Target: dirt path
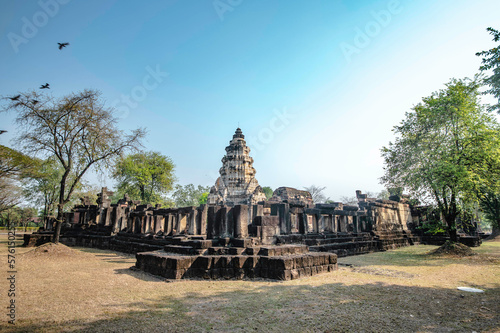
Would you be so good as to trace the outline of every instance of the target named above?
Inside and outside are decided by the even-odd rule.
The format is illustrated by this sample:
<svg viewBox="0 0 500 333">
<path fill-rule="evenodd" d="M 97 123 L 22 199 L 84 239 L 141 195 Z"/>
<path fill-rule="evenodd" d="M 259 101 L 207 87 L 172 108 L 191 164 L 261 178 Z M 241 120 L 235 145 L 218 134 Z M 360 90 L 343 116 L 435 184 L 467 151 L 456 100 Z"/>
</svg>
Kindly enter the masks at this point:
<svg viewBox="0 0 500 333">
<path fill-rule="evenodd" d="M 339 270 L 300 280 L 278 282 L 262 280 L 252 281 L 192 281 L 186 280 L 170 283 L 151 275 L 129 269 L 135 262 L 134 256 L 96 249 L 66 248 L 44 252 L 23 254 L 31 249 L 16 248 L 16 325 L 9 325 L 5 314 L 0 323 L 0 330 L 8 332 L 42 331 L 51 332 L 284 332 L 495 332 L 500 330 L 499 316 L 500 280 L 500 242 L 486 242 L 482 247 L 473 249 L 478 255 L 465 258 L 427 255 L 435 246 L 414 246 L 397 250 L 339 259 Z M 1 269 L 0 292 L 5 296 L 8 289 L 6 236 L 0 236 Z M 485 293 L 467 293 L 456 289 L 459 285 L 483 289 Z M 2 296 L 0 305 L 5 309 L 8 305 L 8 299 Z"/>
</svg>

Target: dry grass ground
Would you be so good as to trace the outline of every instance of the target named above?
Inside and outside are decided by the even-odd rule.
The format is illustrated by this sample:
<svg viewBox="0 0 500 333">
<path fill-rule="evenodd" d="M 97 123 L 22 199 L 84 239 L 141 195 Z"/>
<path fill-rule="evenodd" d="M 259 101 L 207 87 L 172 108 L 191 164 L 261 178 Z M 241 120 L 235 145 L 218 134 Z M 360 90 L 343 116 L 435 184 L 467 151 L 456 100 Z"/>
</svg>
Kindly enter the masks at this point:
<svg viewBox="0 0 500 333">
<path fill-rule="evenodd" d="M 304 279 L 285 282 L 259 281 L 196 281 L 184 280 L 170 283 L 145 273 L 128 269 L 136 262 L 133 256 L 102 250 L 79 248 L 24 254 L 31 249 L 16 248 L 17 272 L 16 289 L 17 318 L 15 326 L 7 324 L 6 309 L 1 313 L 0 331 L 14 332 L 277 332 L 500 332 L 500 242 L 491 241 L 474 250 L 478 255 L 464 257 L 427 255 L 436 246 L 414 246 L 386 252 L 339 259 L 339 270 Z M 2 310 L 7 307 L 7 260 L 6 235 L 0 235 L 1 270 L 0 285 Z M 457 290 L 458 285 L 483 289 L 485 293 L 468 293 Z"/>
</svg>

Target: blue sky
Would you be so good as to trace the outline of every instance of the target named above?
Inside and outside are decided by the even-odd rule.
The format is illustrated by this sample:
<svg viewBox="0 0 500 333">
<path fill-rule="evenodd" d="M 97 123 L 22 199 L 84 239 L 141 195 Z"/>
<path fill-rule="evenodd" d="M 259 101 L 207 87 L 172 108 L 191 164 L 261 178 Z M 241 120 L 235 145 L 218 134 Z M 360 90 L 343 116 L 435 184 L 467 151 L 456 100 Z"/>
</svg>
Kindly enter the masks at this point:
<svg viewBox="0 0 500 333">
<path fill-rule="evenodd" d="M 394 138 L 391 130 L 420 99 L 441 88 L 453 77 L 474 76 L 481 62 L 475 53 L 494 46 L 486 27 L 500 28 L 500 1 L 271 1 L 251 0 L 117 1 L 67 0 L 14 1 L 1 0 L 0 5 L 0 95 L 6 96 L 36 88 L 49 81 L 54 97 L 89 88 L 99 89 L 109 105 L 116 107 L 120 128 L 146 127 L 148 131 L 145 147 L 171 157 L 176 165 L 176 174 L 180 184 L 214 185 L 225 149 L 238 124 L 242 129 L 255 161 L 258 182 L 263 186 L 289 186 L 299 188 L 313 184 L 327 187 L 325 193 L 332 199 L 353 195 L 356 189 L 375 192 L 382 190 L 379 180 L 384 171 L 379 149 Z M 12 122 L 14 115 L 1 113 L 0 127 L 9 131 L 0 137 L 0 144 L 14 146 L 15 126 Z M 70 46 L 58 51 L 57 42 L 69 42 Z M 109 178 L 99 185 L 114 186 Z M 93 183 L 99 178 L 91 176 Z"/>
</svg>

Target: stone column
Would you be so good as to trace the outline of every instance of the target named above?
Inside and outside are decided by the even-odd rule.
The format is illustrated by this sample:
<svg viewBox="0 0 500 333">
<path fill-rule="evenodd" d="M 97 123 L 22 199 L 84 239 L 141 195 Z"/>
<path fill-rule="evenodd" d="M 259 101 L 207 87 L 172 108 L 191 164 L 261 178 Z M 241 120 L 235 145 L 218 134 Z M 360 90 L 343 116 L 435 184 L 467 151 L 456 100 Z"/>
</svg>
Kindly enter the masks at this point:
<svg viewBox="0 0 500 333">
<path fill-rule="evenodd" d="M 199 235 L 206 235 L 207 233 L 207 212 L 208 208 L 207 205 L 201 205 L 198 209 L 196 221 L 196 227 L 198 236 Z"/>
<path fill-rule="evenodd" d="M 189 213 L 187 218 L 188 220 L 188 234 L 193 235 L 197 234 L 196 226 L 197 214 L 198 212 L 196 208 L 194 207 L 193 206 Z"/>
<path fill-rule="evenodd" d="M 210 239 L 214 239 L 218 231 L 217 224 L 217 219 L 218 213 L 220 209 L 220 206 L 209 206 L 207 212 L 207 238 Z"/>
<path fill-rule="evenodd" d="M 247 238 L 248 236 L 248 213 L 249 207 L 246 205 L 237 205 L 233 208 L 234 228 L 234 236 L 237 238 Z"/>
</svg>

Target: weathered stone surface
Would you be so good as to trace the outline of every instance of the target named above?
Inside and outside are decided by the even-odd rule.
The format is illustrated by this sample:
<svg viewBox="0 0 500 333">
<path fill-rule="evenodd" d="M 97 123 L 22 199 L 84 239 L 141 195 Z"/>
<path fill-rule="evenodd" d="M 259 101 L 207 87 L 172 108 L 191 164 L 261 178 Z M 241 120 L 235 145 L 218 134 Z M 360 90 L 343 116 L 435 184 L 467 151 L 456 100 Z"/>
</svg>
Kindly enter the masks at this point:
<svg viewBox="0 0 500 333">
<path fill-rule="evenodd" d="M 274 191 L 272 196 L 269 201 L 277 203 L 287 203 L 297 205 L 306 206 L 313 205 L 312 195 L 307 191 L 302 190 L 298 190 L 294 188 L 288 187 L 279 187 Z"/>
<path fill-rule="evenodd" d="M 216 279 L 222 278 L 231 279 L 254 278 L 258 277 L 282 280 L 290 280 L 333 271 L 337 269 L 337 255 L 330 253 L 312 253 L 288 255 L 268 256 L 231 255 L 197 256 L 174 256 L 163 251 L 155 251 L 151 252 L 137 253 L 136 267 L 144 271 L 170 279 L 193 278 Z"/>
</svg>

